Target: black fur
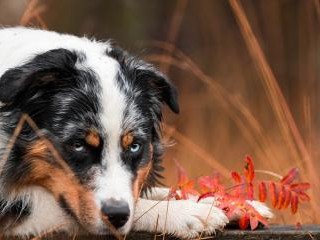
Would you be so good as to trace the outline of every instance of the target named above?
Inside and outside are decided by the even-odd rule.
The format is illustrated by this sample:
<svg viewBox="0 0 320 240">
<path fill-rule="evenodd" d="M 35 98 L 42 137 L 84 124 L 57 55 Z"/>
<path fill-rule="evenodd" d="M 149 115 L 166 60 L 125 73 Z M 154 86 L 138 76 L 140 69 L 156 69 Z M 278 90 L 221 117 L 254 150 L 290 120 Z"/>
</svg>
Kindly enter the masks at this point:
<svg viewBox="0 0 320 240">
<path fill-rule="evenodd" d="M 20 200 L 14 202 L 9 204 L 9 206 L 8 207 L 8 202 L 0 197 L 0 214 L 1 212 L 0 219 L 0 231 L 4 231 L 15 225 L 19 224 L 20 223 L 28 217 L 31 213 L 31 209 L 29 205 L 27 205 Z"/>
</svg>

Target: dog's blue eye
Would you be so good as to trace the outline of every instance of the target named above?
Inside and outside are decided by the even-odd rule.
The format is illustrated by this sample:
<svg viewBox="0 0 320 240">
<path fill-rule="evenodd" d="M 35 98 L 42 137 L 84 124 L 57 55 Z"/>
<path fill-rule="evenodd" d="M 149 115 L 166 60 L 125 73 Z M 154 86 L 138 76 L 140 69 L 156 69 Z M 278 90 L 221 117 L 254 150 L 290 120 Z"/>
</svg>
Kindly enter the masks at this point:
<svg viewBox="0 0 320 240">
<path fill-rule="evenodd" d="M 139 151 L 141 147 L 141 145 L 137 143 L 133 143 L 135 144 L 132 144 L 130 148 L 130 152 L 135 153 L 139 152 Z"/>
</svg>

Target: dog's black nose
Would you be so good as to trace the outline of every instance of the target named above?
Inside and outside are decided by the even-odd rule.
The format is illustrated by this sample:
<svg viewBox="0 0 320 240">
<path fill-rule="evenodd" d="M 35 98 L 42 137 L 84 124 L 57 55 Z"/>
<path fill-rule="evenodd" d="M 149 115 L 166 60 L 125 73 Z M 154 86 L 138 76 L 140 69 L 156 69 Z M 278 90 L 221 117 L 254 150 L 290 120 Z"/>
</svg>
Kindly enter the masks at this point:
<svg viewBox="0 0 320 240">
<path fill-rule="evenodd" d="M 128 220 L 130 213 L 130 211 L 128 203 L 111 199 L 104 202 L 101 210 L 103 215 L 107 216 L 111 224 L 117 229 L 123 226 Z"/>
</svg>

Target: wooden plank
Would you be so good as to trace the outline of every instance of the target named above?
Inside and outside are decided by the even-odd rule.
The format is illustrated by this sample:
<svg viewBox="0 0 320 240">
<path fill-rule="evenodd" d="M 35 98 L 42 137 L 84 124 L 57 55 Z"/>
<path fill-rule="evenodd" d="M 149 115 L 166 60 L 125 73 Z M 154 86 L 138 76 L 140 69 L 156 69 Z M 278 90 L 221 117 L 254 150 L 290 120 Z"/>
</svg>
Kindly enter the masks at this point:
<svg viewBox="0 0 320 240">
<path fill-rule="evenodd" d="M 203 237 L 203 239 L 230 240 L 307 240 L 311 240 L 315 239 L 320 240 L 320 225 L 302 225 L 302 227 L 298 229 L 292 225 L 271 225 L 270 228 L 265 228 L 253 231 L 247 230 L 226 230 L 222 232 L 217 232 L 216 236 L 209 237 Z M 154 237 L 154 234 L 144 233 L 133 233 L 125 239 L 135 240 L 133 239 L 145 240 L 162 239 L 162 236 Z M 165 237 L 166 240 L 171 240 L 176 238 Z"/>
<path fill-rule="evenodd" d="M 228 229 L 221 232 L 217 232 L 215 236 L 208 237 L 204 237 L 201 239 L 226 240 L 320 240 L 320 225 L 303 225 L 298 229 L 292 225 L 272 225 L 268 228 L 264 228 L 253 231 L 247 230 L 236 230 Z M 34 239 L 41 240 L 69 240 L 73 239 L 78 240 L 112 240 L 117 238 L 110 236 L 85 236 L 69 237 L 65 235 L 61 234 L 56 234 L 45 237 Z M 169 236 L 162 237 L 164 236 L 162 235 L 155 236 L 155 234 L 141 232 L 134 232 L 129 235 L 124 239 L 129 240 L 163 240 L 161 239 L 170 240 L 175 240 L 177 239 Z"/>
</svg>

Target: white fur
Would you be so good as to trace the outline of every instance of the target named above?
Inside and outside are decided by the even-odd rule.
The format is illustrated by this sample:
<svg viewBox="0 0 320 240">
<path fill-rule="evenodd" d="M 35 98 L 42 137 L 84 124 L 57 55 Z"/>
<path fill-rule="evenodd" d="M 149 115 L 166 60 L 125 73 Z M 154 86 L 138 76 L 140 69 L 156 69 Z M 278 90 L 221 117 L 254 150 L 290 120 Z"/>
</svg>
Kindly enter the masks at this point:
<svg viewBox="0 0 320 240">
<path fill-rule="evenodd" d="M 19 27 L 11 28 L 0 29 L 0 51 L 1 55 L 0 62 L 0 76 L 10 68 L 16 67 L 25 63 L 36 55 L 53 49 L 64 48 L 71 50 L 80 50 L 90 54 L 97 59 L 101 59 L 101 57 L 106 50 L 110 48 L 110 44 L 107 42 L 98 42 L 94 40 L 90 40 L 84 37 L 82 38 L 66 34 L 61 34 L 43 30 L 38 30 Z M 108 69 L 108 65 L 104 67 Z"/>
<path fill-rule="evenodd" d="M 124 113 L 127 103 L 126 97 L 117 84 L 117 76 L 120 71 L 118 62 L 106 55 L 106 48 L 104 45 L 103 49 L 97 49 L 97 52 L 89 52 L 85 51 L 86 56 L 86 60 L 77 66 L 80 68 L 92 69 L 99 80 L 102 87 L 101 99 L 103 110 L 102 109 L 101 120 L 105 133 L 106 138 L 105 149 L 103 154 L 102 167 L 103 171 L 96 178 L 96 203 L 99 209 L 105 200 L 112 199 L 125 201 L 128 203 L 131 214 L 127 224 L 121 229 L 124 233 L 129 232 L 133 216 L 134 208 L 134 204 L 131 185 L 132 179 L 132 175 L 124 165 L 120 157 L 122 150 L 120 144 L 121 137 L 124 132 L 123 126 L 124 117 Z"/>
<path fill-rule="evenodd" d="M 52 195 L 45 190 L 39 187 L 30 187 L 22 192 L 16 197 L 22 198 L 26 203 L 31 202 L 32 204 L 31 215 L 21 224 L 16 227 L 5 233 L 6 235 L 10 235 L 27 236 L 31 233 L 36 235 L 40 235 L 47 231 L 54 230 L 59 230 L 64 231 L 68 230 L 70 232 L 75 231 L 77 227 L 74 221 L 66 215 L 59 206 Z"/>
<path fill-rule="evenodd" d="M 272 219 L 274 216 L 272 212 L 269 207 L 267 207 L 264 203 L 257 201 L 247 201 L 248 203 L 258 211 L 260 215 L 264 217 L 266 219 Z"/>
</svg>

